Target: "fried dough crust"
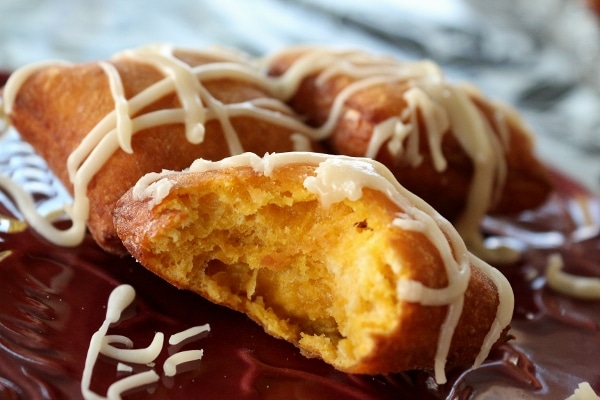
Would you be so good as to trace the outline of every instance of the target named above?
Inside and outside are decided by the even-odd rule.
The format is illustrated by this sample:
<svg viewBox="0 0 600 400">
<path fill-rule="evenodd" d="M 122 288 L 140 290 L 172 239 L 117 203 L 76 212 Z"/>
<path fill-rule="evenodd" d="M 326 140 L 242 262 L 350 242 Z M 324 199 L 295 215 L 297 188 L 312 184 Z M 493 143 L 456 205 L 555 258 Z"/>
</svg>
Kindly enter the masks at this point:
<svg viewBox="0 0 600 400">
<path fill-rule="evenodd" d="M 318 357 L 340 370 L 352 373 L 373 374 L 433 368 L 441 326 L 448 312 L 448 306 L 428 306 L 399 299 L 395 292 L 398 279 L 413 279 L 433 288 L 443 288 L 449 283 L 439 252 L 423 233 L 394 227 L 392 221 L 401 210 L 381 192 L 366 187 L 360 199 L 353 201 L 346 199 L 323 208 L 317 196 L 303 187 L 303 179 L 314 174 L 314 165 L 292 165 L 276 169 L 268 177 L 247 166 L 202 172 L 185 172 L 168 175 L 169 194 L 155 205 L 151 197 L 137 199 L 131 189 L 120 199 L 115 210 L 115 226 L 127 249 L 144 266 L 177 287 L 193 291 L 213 302 L 247 314 L 271 335 L 294 343 L 307 357 Z M 452 340 L 447 366 L 468 365 L 473 362 L 495 317 L 499 299 L 496 287 L 484 273 L 472 264 L 471 276 L 464 299 L 464 309 Z M 390 264 L 400 265 L 400 272 L 394 272 Z M 506 329 L 498 341 L 506 341 Z"/>
</svg>

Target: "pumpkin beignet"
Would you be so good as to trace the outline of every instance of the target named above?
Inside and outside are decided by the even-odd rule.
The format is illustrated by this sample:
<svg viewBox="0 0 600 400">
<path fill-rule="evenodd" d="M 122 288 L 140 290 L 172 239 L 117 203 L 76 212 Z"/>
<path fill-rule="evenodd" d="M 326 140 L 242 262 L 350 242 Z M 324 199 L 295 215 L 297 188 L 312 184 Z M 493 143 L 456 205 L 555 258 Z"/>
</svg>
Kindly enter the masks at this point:
<svg viewBox="0 0 600 400">
<path fill-rule="evenodd" d="M 356 50 L 339 50 L 308 46 L 296 46 L 283 49 L 268 56 L 263 62 L 268 73 L 286 83 L 286 99 L 295 112 L 304 117 L 307 124 L 327 132 L 327 141 L 333 153 L 377 159 L 391 170 L 402 185 L 429 203 L 446 218 L 452 221 L 467 241 L 473 240 L 484 214 L 509 215 L 540 206 L 552 191 L 552 184 L 546 167 L 537 159 L 534 149 L 534 137 L 516 111 L 506 105 L 487 98 L 473 85 L 449 81 L 439 66 L 427 60 L 407 61 Z"/>
<path fill-rule="evenodd" d="M 416 369 L 434 369 L 439 382 L 445 381 L 445 366 L 480 364 L 494 344 L 505 341 L 513 305 L 512 289 L 499 272 L 469 253 L 453 226 L 425 203 L 401 187 L 385 167 L 371 160 L 311 153 L 268 154 L 263 159 L 253 154 L 243 154 L 215 162 L 198 160 L 186 171 L 146 175 L 117 202 L 114 221 L 119 236 L 130 253 L 144 266 L 177 287 L 194 291 L 211 301 L 245 313 L 263 327 L 267 333 L 294 343 L 307 357 L 318 357 L 340 370 L 353 373 L 375 374 Z"/>
</svg>

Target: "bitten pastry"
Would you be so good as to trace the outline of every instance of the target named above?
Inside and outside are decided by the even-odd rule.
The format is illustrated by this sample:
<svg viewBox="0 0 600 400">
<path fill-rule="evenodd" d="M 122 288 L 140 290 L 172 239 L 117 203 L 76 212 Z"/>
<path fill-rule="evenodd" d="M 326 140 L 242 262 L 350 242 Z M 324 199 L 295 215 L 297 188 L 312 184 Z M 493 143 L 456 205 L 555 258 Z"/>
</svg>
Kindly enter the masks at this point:
<svg viewBox="0 0 600 400">
<path fill-rule="evenodd" d="M 286 99 L 292 108 L 306 119 L 306 123 L 323 131 L 333 153 L 374 158 L 390 168 L 401 184 L 428 202 L 445 217 L 453 221 L 463 236 L 474 236 L 485 213 L 509 214 L 537 207 L 546 199 L 552 188 L 547 170 L 535 157 L 532 136 L 514 110 L 486 98 L 473 87 L 449 82 L 437 65 L 427 61 L 411 62 L 355 51 L 325 49 L 320 47 L 300 46 L 285 49 L 266 58 L 263 64 L 270 74 L 287 83 Z"/>
<path fill-rule="evenodd" d="M 182 169 L 198 158 L 217 160 L 230 155 L 249 151 L 258 153 L 300 150 L 320 150 L 319 146 L 302 133 L 304 127 L 287 107 L 268 93 L 264 79 L 245 55 L 220 49 L 193 52 L 164 46 L 156 46 L 137 49 L 117 54 L 110 61 L 82 64 L 43 63 L 25 67 L 12 75 L 4 91 L 6 115 L 24 139 L 31 143 L 74 196 L 74 203 L 70 212 L 75 226 L 68 232 L 59 232 L 50 239 L 69 245 L 78 244 L 82 239 L 86 223 L 97 242 L 108 251 L 119 253 L 125 252 L 112 224 L 112 212 L 116 200 L 145 173 L 167 169 Z"/>
<path fill-rule="evenodd" d="M 455 229 L 427 204 L 404 189 L 383 165 L 368 159 L 299 152 L 267 155 L 263 158 L 248 153 L 213 162 L 198 160 L 186 171 L 146 175 L 120 199 L 115 210 L 115 226 L 127 249 L 144 266 L 175 286 L 197 292 L 211 301 L 245 313 L 272 335 L 293 342 L 307 357 L 319 357 L 341 370 L 353 373 L 374 374 L 415 369 L 434 369 L 439 383 L 445 381 L 444 368 L 451 365 L 480 364 L 495 343 L 504 342 L 513 307 L 512 289 L 502 274 L 469 253 Z"/>
</svg>

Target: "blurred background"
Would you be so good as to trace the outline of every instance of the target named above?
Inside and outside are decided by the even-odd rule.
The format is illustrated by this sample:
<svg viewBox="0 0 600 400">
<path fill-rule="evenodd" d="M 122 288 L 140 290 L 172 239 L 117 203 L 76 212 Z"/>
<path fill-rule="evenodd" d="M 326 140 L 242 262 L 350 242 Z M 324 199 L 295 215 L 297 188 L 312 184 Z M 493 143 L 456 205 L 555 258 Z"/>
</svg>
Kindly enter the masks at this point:
<svg viewBox="0 0 600 400">
<path fill-rule="evenodd" d="M 542 159 L 600 193 L 600 18 L 594 11 L 592 0 L 363 0 L 171 0 L 167 1 L 119 0 L 0 0 L 0 71 L 8 72 L 31 62 L 49 59 L 62 59 L 75 62 L 104 59 L 121 50 L 150 43 L 166 42 L 185 47 L 217 45 L 234 46 L 255 55 L 261 55 L 291 44 L 310 43 L 363 48 L 372 52 L 391 54 L 399 58 L 414 59 L 429 58 L 441 64 L 450 79 L 471 81 L 480 87 L 488 96 L 513 105 L 519 110 L 538 137 L 538 151 Z"/>
</svg>

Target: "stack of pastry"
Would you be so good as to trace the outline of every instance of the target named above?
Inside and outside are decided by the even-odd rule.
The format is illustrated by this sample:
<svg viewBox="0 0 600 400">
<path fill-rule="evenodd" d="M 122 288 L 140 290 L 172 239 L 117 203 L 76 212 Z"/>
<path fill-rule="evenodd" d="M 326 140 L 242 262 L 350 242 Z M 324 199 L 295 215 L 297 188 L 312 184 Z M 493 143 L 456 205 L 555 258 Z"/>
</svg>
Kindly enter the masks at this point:
<svg viewBox="0 0 600 400">
<path fill-rule="evenodd" d="M 100 246 L 113 253 L 134 255 L 142 264 L 174 285 L 196 291 L 210 300 L 247 313 L 270 333 L 295 343 L 307 356 L 318 356 L 341 370 L 368 374 L 433 367 L 442 381 L 444 365 L 480 363 L 494 343 L 506 341 L 512 296 L 502 276 L 470 253 L 448 218 L 467 239 L 471 239 L 485 213 L 515 212 L 541 204 L 551 189 L 545 170 L 534 156 L 532 138 L 512 110 L 489 101 L 471 87 L 448 83 L 433 63 L 407 63 L 362 52 L 300 47 L 259 59 L 221 49 L 193 51 L 157 46 L 123 52 L 104 62 L 79 65 L 40 64 L 15 72 L 4 89 L 5 113 L 23 138 L 33 145 L 74 196 L 69 213 L 74 225 L 83 220 Z M 172 173 L 160 171 L 185 169 L 197 158 L 222 162 L 197 161 L 191 171 Z M 77 232 L 67 245 L 75 245 L 84 232 Z"/>
<path fill-rule="evenodd" d="M 32 143 L 71 192 L 91 199 L 87 225 L 100 245 L 111 252 L 123 252 L 112 226 L 111 213 L 117 199 L 145 173 L 165 169 L 181 170 L 198 158 L 215 160 L 246 151 L 257 153 L 303 150 L 322 151 L 324 145 L 333 153 L 376 158 L 392 169 L 401 184 L 433 205 L 443 215 L 454 222 L 462 233 L 473 231 L 484 213 L 512 213 L 540 205 L 551 188 L 544 167 L 534 158 L 532 137 L 512 110 L 485 99 L 472 88 L 447 83 L 436 66 L 430 63 L 408 63 L 362 53 L 315 48 L 293 48 L 258 61 L 241 54 L 217 49 L 196 52 L 153 47 L 124 52 L 106 62 L 77 65 L 35 65 L 15 73 L 4 92 L 8 117 L 24 139 Z"/>
</svg>

